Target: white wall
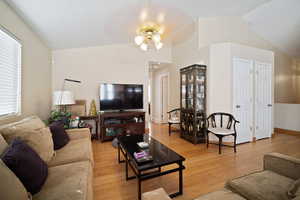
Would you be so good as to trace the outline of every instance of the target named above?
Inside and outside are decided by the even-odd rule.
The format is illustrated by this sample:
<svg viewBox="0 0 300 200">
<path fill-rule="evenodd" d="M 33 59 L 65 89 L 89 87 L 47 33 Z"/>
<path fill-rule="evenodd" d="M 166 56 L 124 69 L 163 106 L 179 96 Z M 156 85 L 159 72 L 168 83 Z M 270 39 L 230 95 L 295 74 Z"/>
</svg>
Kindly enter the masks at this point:
<svg viewBox="0 0 300 200">
<path fill-rule="evenodd" d="M 97 107 L 99 110 L 99 83 L 127 83 L 144 84 L 144 108 L 147 112 L 148 95 L 149 61 L 164 62 L 171 62 L 171 53 L 170 48 L 166 46 L 159 51 L 154 51 L 144 52 L 132 44 L 118 44 L 112 45 L 61 50 L 53 51 L 53 63 L 52 70 L 53 90 L 58 90 L 62 87 L 63 79 L 67 78 L 76 79 L 82 81 L 82 84 L 67 83 L 65 88 L 74 91 L 76 99 L 83 99 L 87 100 L 88 108 L 92 99 L 96 100 Z"/>
<path fill-rule="evenodd" d="M 300 59 L 294 59 L 293 64 L 294 62 L 294 68 L 295 72 L 294 75 L 295 85 L 297 97 L 296 102 L 298 104 L 300 104 Z"/>
<path fill-rule="evenodd" d="M 279 104 L 275 104 L 275 128 L 279 128 L 283 129 L 296 131 L 300 131 L 300 104 L 285 104 L 277 103 Z"/>
<path fill-rule="evenodd" d="M 208 83 L 209 87 L 208 94 L 208 113 L 219 112 L 226 112 L 233 113 L 233 75 L 232 61 L 234 57 L 250 60 L 257 61 L 274 65 L 274 56 L 273 52 L 269 51 L 238 44 L 228 43 L 222 43 L 218 44 L 214 44 L 210 46 L 210 53 L 209 55 L 210 59 L 209 64 Z M 272 99 L 274 99 L 274 83 L 273 81 L 272 88 Z M 255 137 L 255 135 L 252 136 Z"/>
<path fill-rule="evenodd" d="M 234 57 L 236 57 L 266 63 L 271 63 L 273 66 L 274 60 L 274 56 L 273 52 L 265 50 L 255 48 L 243 45 L 230 43 L 219 43 L 210 45 L 209 52 L 209 64 L 207 76 L 208 82 L 207 114 L 218 112 L 224 112 L 233 113 L 233 67 L 232 61 Z M 229 142 L 232 139 L 228 138 L 225 141 Z M 255 137 L 254 132 L 252 137 Z M 216 138 L 212 138 L 213 140 Z"/>
<path fill-rule="evenodd" d="M 172 49 L 172 59 L 173 67 L 171 71 L 171 80 L 170 78 L 171 86 L 171 94 L 170 108 L 178 108 L 180 105 L 180 69 L 188 66 L 194 64 L 203 64 L 208 65 L 209 59 L 209 54 L 208 47 L 198 48 L 198 25 L 195 21 L 195 24 L 193 24 L 194 28 L 189 28 L 195 31 L 189 35 L 185 39 L 173 44 Z"/>
<path fill-rule="evenodd" d="M 40 39 L 23 21 L 4 1 L 0 1 L 0 25 L 12 33 L 21 40 L 22 46 L 22 93 L 22 110 L 21 116 L 15 117 L 0 121 L 0 124 L 6 123 L 10 121 L 14 121 L 26 116 L 33 115 L 37 115 L 43 119 L 48 118 L 50 112 L 51 104 L 51 51 Z"/>
<path fill-rule="evenodd" d="M 254 32 L 246 21 L 241 17 L 216 17 L 212 18 L 200 18 L 198 24 L 198 32 L 199 38 L 198 40 L 199 48 L 205 47 L 212 44 L 226 42 L 236 43 L 240 44 L 273 51 L 275 55 L 274 69 L 275 83 L 275 102 L 290 103 L 295 103 L 297 94 L 295 85 L 293 77 L 295 73 L 292 58 L 276 48 L 272 44 L 261 37 Z"/>
</svg>

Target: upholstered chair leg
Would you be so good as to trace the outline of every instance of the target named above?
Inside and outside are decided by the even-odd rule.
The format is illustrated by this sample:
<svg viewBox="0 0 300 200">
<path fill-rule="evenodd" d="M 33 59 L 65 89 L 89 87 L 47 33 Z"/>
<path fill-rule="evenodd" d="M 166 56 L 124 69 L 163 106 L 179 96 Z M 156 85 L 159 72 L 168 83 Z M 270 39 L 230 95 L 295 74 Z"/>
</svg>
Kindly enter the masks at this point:
<svg viewBox="0 0 300 200">
<path fill-rule="evenodd" d="M 222 142 L 222 137 L 219 137 L 219 154 L 221 154 L 221 150 Z"/>
<path fill-rule="evenodd" d="M 209 146 L 209 132 L 207 132 L 207 139 L 206 141 L 207 145 L 207 149 Z"/>
<path fill-rule="evenodd" d="M 234 151 L 236 154 L 236 134 L 234 137 Z"/>
<path fill-rule="evenodd" d="M 171 134 L 171 123 L 169 123 L 169 137 Z"/>
</svg>

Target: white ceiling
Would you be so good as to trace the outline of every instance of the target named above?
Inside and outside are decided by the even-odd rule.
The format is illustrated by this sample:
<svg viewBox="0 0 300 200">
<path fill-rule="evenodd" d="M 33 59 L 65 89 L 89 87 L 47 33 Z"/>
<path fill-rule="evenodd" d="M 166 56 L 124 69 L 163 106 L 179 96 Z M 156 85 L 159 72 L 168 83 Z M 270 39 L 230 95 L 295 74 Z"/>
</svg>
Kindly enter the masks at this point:
<svg viewBox="0 0 300 200">
<path fill-rule="evenodd" d="M 275 46 L 280 49 L 284 51 L 290 55 L 296 57 L 300 57 L 300 0 L 273 0 L 253 10 L 244 16 L 244 19 L 249 22 L 250 26 L 256 33 L 260 35 L 265 39 L 271 42 Z"/>
<path fill-rule="evenodd" d="M 74 48 L 119 43 L 131 43 L 138 25 L 142 23 L 142 14 L 145 9 L 147 4 L 147 0 L 45 0 L 6 0 L 7 2 L 32 28 L 36 32 L 45 40 L 52 49 Z M 171 34 L 184 27 L 189 25 L 198 17 L 235 16 L 242 16 L 257 7 L 269 1 L 270 0 L 162 0 L 150 0 L 150 11 L 146 19 L 159 22 L 165 25 L 166 29 L 165 38 L 171 38 Z"/>
</svg>

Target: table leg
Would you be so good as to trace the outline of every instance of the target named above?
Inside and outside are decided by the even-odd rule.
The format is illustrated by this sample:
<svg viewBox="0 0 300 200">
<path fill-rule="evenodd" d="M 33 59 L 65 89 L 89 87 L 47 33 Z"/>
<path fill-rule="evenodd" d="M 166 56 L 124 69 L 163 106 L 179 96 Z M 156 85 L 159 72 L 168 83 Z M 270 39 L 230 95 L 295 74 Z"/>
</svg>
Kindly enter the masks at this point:
<svg viewBox="0 0 300 200">
<path fill-rule="evenodd" d="M 99 130 L 99 121 L 97 120 L 95 121 L 96 125 L 95 123 L 96 129 L 96 140 L 99 140 L 99 132 L 98 134 Z"/>
<path fill-rule="evenodd" d="M 129 180 L 128 173 L 128 161 L 127 154 L 125 154 L 125 170 L 126 176 L 126 180 Z"/>
<path fill-rule="evenodd" d="M 141 200 L 141 181 L 140 176 L 139 174 L 137 178 L 138 180 L 138 200 Z"/>
<path fill-rule="evenodd" d="M 120 146 L 118 142 L 118 162 L 121 163 L 120 156 Z"/>
<path fill-rule="evenodd" d="M 180 162 L 179 167 L 180 165 L 179 176 L 179 194 L 183 194 L 183 178 L 182 171 L 183 165 L 182 167 L 182 162 Z"/>
</svg>

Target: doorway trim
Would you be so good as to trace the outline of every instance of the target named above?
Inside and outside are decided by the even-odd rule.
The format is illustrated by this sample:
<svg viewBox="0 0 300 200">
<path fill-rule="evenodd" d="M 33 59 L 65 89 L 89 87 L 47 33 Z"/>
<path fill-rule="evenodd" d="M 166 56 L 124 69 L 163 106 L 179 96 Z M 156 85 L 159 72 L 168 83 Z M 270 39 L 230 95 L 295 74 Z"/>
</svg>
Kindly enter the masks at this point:
<svg viewBox="0 0 300 200">
<path fill-rule="evenodd" d="M 159 97 L 160 101 L 159 110 L 159 123 L 167 123 L 167 121 L 163 121 L 163 93 L 162 95 L 163 90 L 162 87 L 163 87 L 162 83 L 163 77 L 167 77 L 168 87 L 167 104 L 167 110 L 169 109 L 170 101 L 170 72 L 166 72 L 159 75 Z"/>
</svg>

